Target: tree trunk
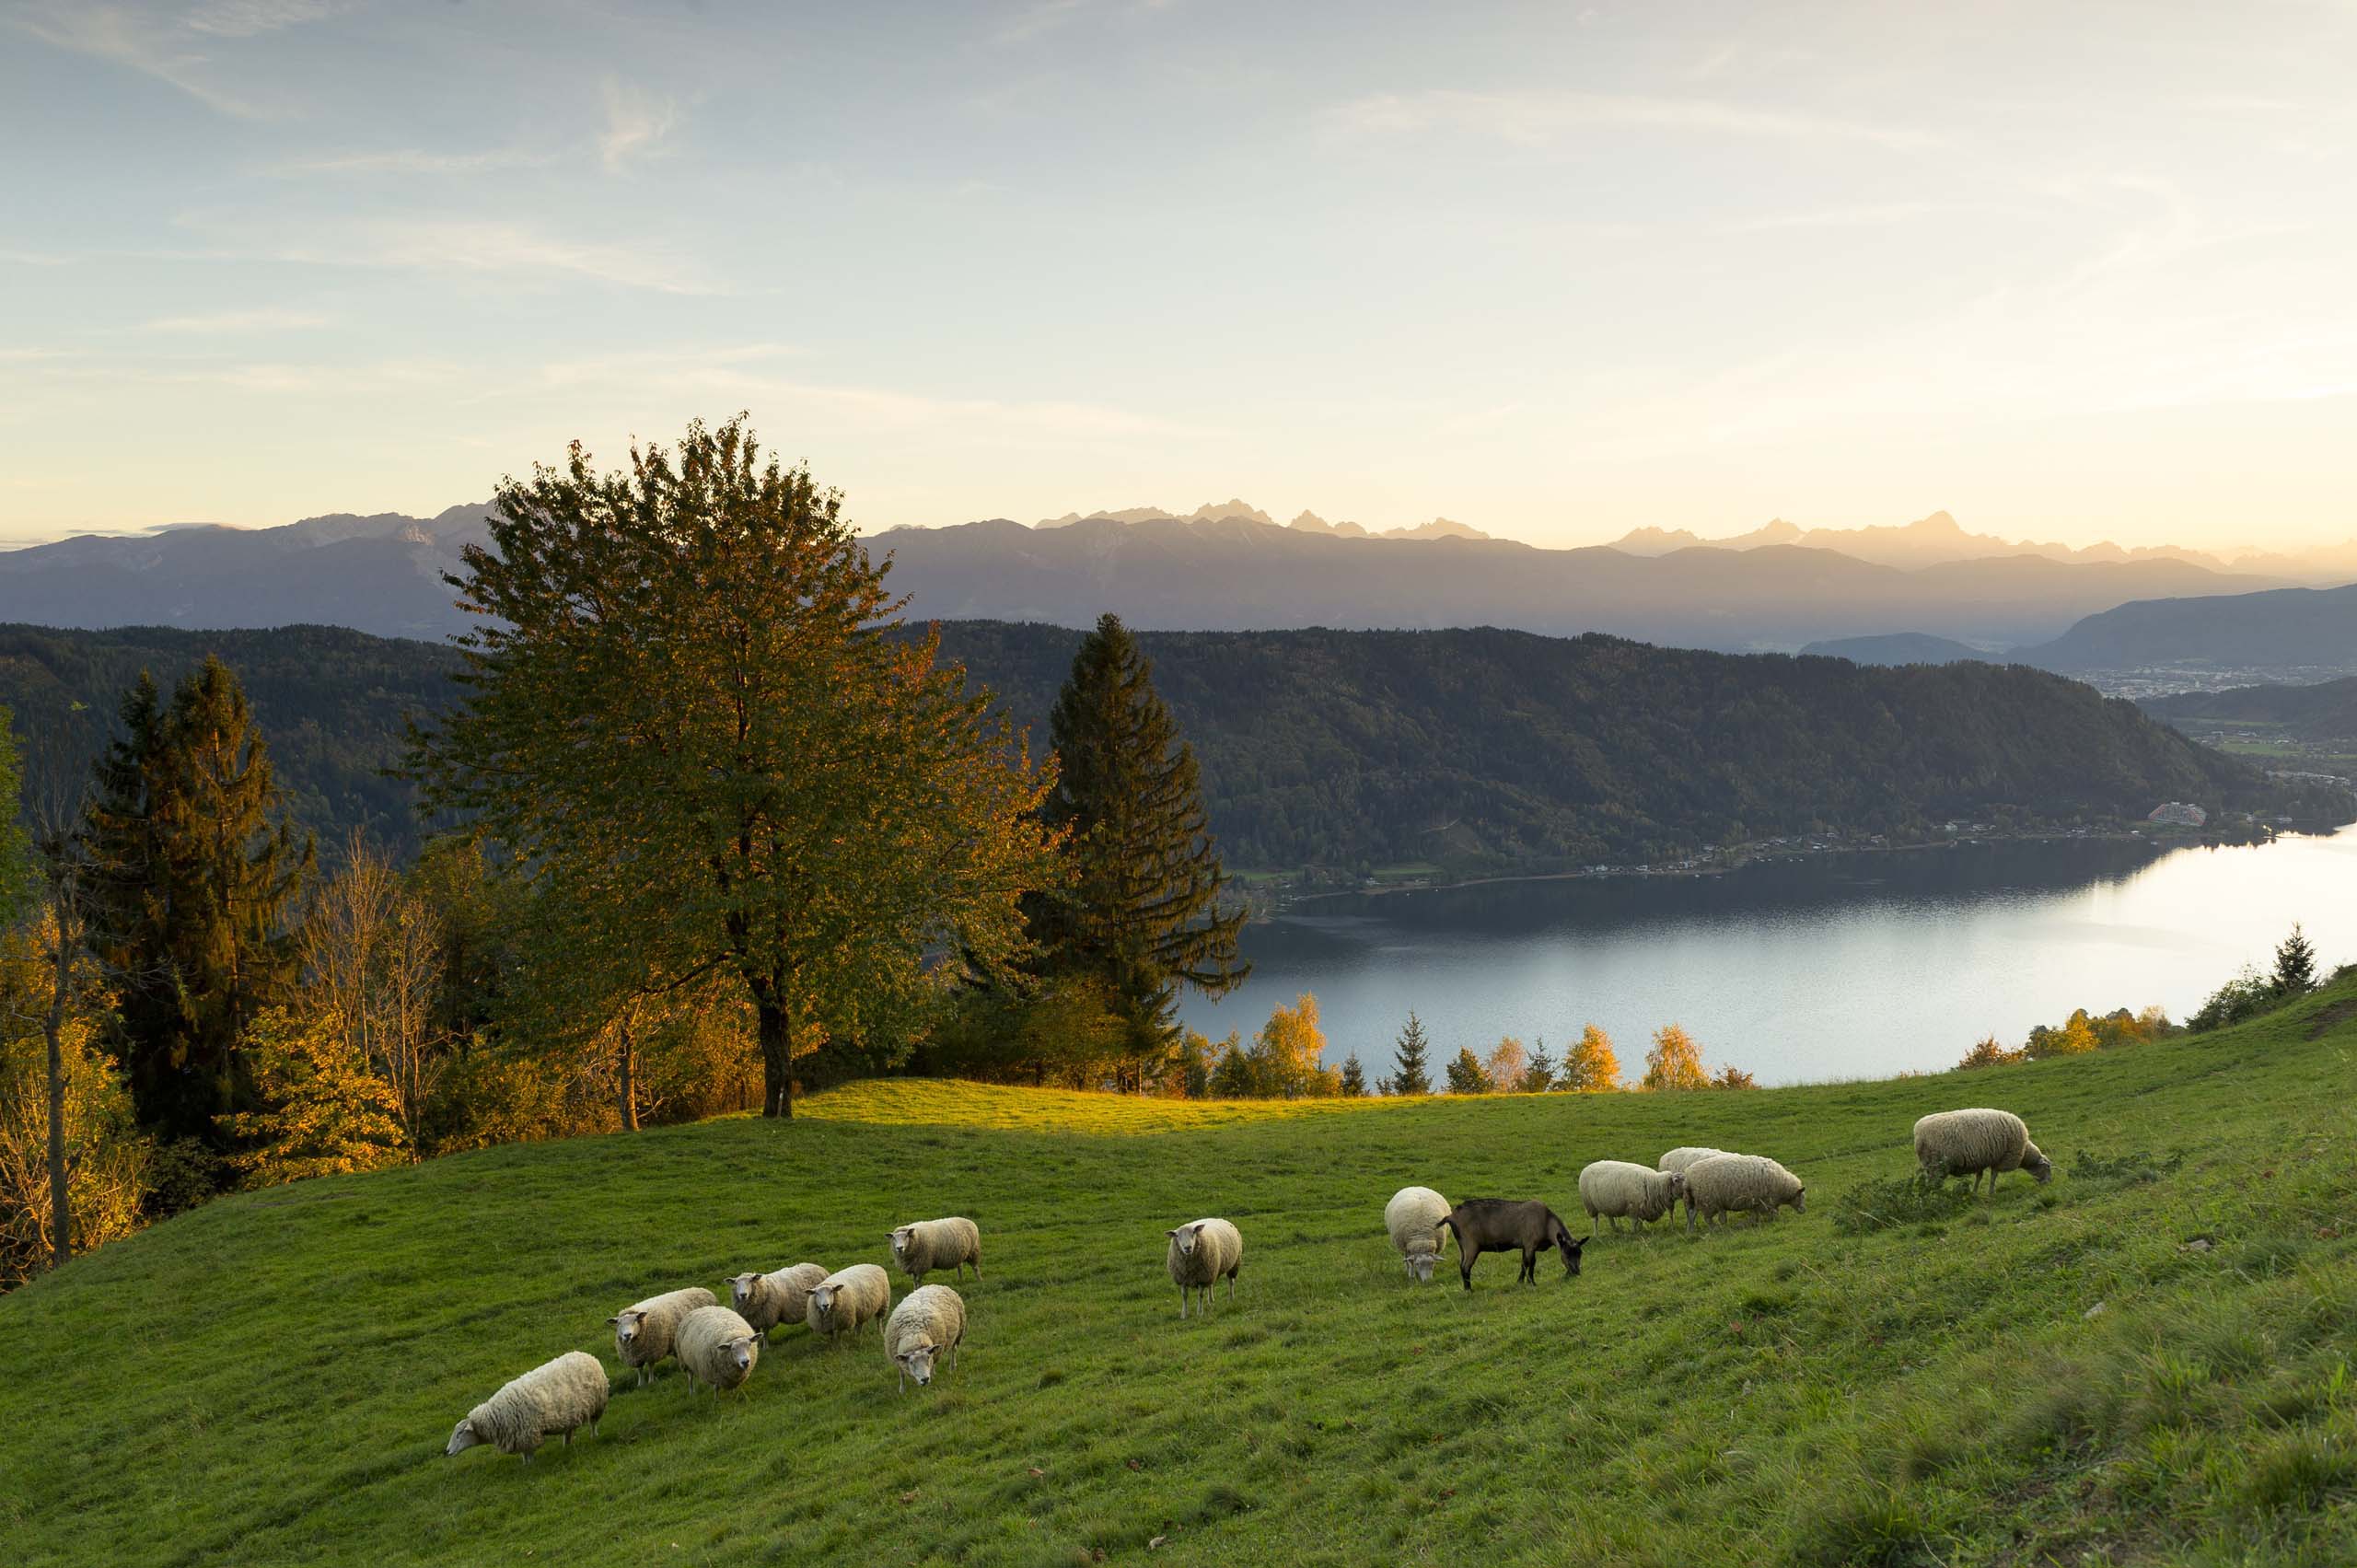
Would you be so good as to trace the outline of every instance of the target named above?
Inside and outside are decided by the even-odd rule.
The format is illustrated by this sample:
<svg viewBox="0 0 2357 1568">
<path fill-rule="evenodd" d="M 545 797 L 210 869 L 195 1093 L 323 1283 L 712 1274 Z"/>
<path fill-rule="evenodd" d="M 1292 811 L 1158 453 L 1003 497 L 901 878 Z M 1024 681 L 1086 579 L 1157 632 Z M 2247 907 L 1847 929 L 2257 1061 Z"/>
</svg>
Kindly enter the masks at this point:
<svg viewBox="0 0 2357 1568">
<path fill-rule="evenodd" d="M 764 1081 L 764 1117 L 791 1118 L 793 1114 L 792 1091 L 792 1021 L 786 1008 L 763 999 L 756 1004 L 758 1038 L 762 1056 Z"/>
<path fill-rule="evenodd" d="M 44 1022 L 47 1053 L 47 1151 L 50 1186 L 52 1268 L 64 1266 L 72 1255 L 72 1225 L 64 1129 L 65 1089 L 62 1041 L 71 982 L 74 948 L 65 914 L 58 913 L 52 996 Z"/>
<path fill-rule="evenodd" d="M 634 1040 L 629 1020 L 625 1019 L 620 1024 L 617 1064 L 619 1111 L 622 1130 L 634 1132 L 640 1129 L 634 1097 Z"/>
</svg>

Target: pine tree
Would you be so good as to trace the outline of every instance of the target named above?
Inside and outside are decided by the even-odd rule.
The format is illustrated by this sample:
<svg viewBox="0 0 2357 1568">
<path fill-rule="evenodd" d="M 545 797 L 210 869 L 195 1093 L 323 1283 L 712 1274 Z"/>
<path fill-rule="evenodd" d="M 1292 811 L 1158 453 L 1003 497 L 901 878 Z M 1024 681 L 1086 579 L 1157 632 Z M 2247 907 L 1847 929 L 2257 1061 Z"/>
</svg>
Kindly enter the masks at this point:
<svg viewBox="0 0 2357 1568">
<path fill-rule="evenodd" d="M 1619 1088 L 1622 1074 L 1608 1035 L 1593 1023 L 1584 1026 L 1580 1040 L 1567 1055 L 1558 1076 L 1559 1085 L 1566 1090 L 1593 1092 Z"/>
<path fill-rule="evenodd" d="M 295 967 L 286 918 L 317 858 L 312 842 L 294 835 L 264 744 L 235 673 L 210 656 L 161 710 L 156 685 L 143 673 L 122 707 L 124 733 L 100 759 L 84 833 L 90 866 L 94 937 L 102 961 L 121 988 L 122 1051 L 142 1121 L 168 1134 L 221 1140 L 212 1120 L 250 1108 L 253 1087 L 239 1043 L 247 1026 L 285 990 Z"/>
<path fill-rule="evenodd" d="M 1549 1093 L 1557 1087 L 1558 1064 L 1545 1047 L 1543 1036 L 1535 1040 L 1520 1086 L 1521 1091 L 1527 1093 Z"/>
<path fill-rule="evenodd" d="M 1427 1069 L 1428 1040 L 1417 1016 L 1411 1011 L 1397 1041 L 1394 1072 L 1387 1080 L 1388 1093 L 1399 1096 L 1422 1096 L 1432 1093 L 1432 1084 Z"/>
<path fill-rule="evenodd" d="M 1646 1056 L 1647 1066 L 1640 1086 L 1644 1089 L 1656 1091 L 1708 1088 L 1710 1081 L 1701 1062 L 1700 1049 L 1680 1025 L 1667 1024 L 1655 1033 L 1654 1045 Z"/>
<path fill-rule="evenodd" d="M 1357 1055 L 1353 1052 L 1348 1056 L 1341 1072 L 1340 1091 L 1344 1098 L 1359 1098 L 1367 1095 L 1367 1085 L 1363 1066 Z"/>
<path fill-rule="evenodd" d="M 1480 1061 L 1469 1048 L 1461 1048 L 1456 1058 L 1446 1065 L 1446 1079 L 1449 1093 L 1453 1095 L 1478 1095 L 1491 1092 L 1492 1086 Z"/>
<path fill-rule="evenodd" d="M 2296 923 L 2277 948 L 2271 984 L 2277 995 L 2286 998 L 2299 997 L 2315 988 L 2315 950 L 2300 924 Z"/>
<path fill-rule="evenodd" d="M 1063 888 L 1027 899 L 1030 930 L 1048 969 L 1100 975 L 1120 999 L 1136 1057 L 1158 1056 L 1176 1036 L 1175 1005 L 1182 985 L 1219 997 L 1241 983 L 1250 969 L 1237 955 L 1237 936 L 1249 912 L 1217 908 L 1225 877 L 1208 830 L 1196 760 L 1152 684 L 1150 664 L 1119 618 L 1108 614 L 1083 642 L 1049 719 L 1060 774 L 1040 812 L 1049 828 L 1067 835 L 1064 857 L 1071 873 Z"/>
</svg>

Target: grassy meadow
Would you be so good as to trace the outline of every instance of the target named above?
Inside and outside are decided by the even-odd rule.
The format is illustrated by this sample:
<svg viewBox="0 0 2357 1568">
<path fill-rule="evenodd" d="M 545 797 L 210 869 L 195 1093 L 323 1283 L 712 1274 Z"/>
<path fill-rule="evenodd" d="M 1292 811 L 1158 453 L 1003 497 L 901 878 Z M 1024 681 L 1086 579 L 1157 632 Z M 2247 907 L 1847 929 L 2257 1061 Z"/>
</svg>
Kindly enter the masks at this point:
<svg viewBox="0 0 2357 1568">
<path fill-rule="evenodd" d="M 811 1100 L 790 1125 L 750 1119 L 483 1152 L 391 1173 L 305 1183 L 213 1202 L 0 1299 L 0 1561 L 14 1564 L 1011 1562 L 1816 1564 L 2316 1563 L 2357 1562 L 2357 985 L 2348 982 L 2270 1017 L 2212 1036 L 1975 1074 L 1759 1091 L 1353 1104 L 1179 1104 L 918 1081 L 858 1084 Z M 901 1396 L 873 1333 L 844 1349 L 783 1333 L 739 1399 L 694 1398 L 676 1371 L 640 1391 L 620 1377 L 601 1434 L 521 1462 L 486 1448 L 443 1458 L 451 1424 L 507 1377 L 570 1348 L 614 1358 L 604 1318 L 639 1295 L 794 1260 L 883 1262 L 891 1225 L 955 1211 L 983 1227 L 987 1280 L 966 1287 L 971 1330 L 958 1376 Z M 1409 1281 L 1381 1230 L 1384 1202 L 1411 1181 L 1458 1196 L 1545 1196 L 1582 1232 L 1573 1180 L 1592 1157 L 1653 1158 L 1681 1142 L 1775 1154 L 1809 1181 L 1809 1213 L 1691 1239 L 1673 1224 L 1592 1242 L 1579 1279 L 1543 1258 L 1537 1288 L 1514 1286 L 1515 1258 L 1484 1258 L 1471 1292 Z M 1986 1102 L 2018 1109 L 2059 1167 L 2050 1188 L 2011 1176 L 1991 1201 L 1909 1205 L 1910 1124 L 1922 1111 Z M 1166 1227 L 1210 1213 L 1233 1218 L 1247 1238 L 1240 1299 L 1183 1324 L 1162 1263 Z"/>
</svg>

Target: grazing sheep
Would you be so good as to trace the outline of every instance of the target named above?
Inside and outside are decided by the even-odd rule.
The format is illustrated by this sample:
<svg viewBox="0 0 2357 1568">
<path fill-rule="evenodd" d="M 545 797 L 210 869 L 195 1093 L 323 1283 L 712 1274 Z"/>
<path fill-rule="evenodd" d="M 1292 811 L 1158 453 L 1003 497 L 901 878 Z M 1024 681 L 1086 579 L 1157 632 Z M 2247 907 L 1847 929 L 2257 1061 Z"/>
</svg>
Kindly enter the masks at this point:
<svg viewBox="0 0 2357 1568">
<path fill-rule="evenodd" d="M 806 1307 L 805 1320 L 814 1332 L 830 1337 L 844 1331 L 854 1331 L 869 1321 L 882 1318 L 891 1302 L 888 1277 L 879 1265 L 856 1264 L 831 1274 L 810 1290 Z"/>
<path fill-rule="evenodd" d="M 1577 1181 L 1580 1197 L 1591 1222 L 1601 1215 L 1616 1232 L 1620 1217 L 1629 1217 L 1634 1225 L 1649 1224 L 1673 1210 L 1685 1191 L 1686 1178 L 1682 1170 L 1653 1171 L 1631 1162 L 1606 1160 L 1592 1162 L 1584 1167 Z"/>
<path fill-rule="evenodd" d="M 1764 1156 L 1722 1154 L 1698 1162 L 1685 1172 L 1687 1217 L 1689 1231 L 1693 1229 L 1698 1210 L 1704 1221 L 1714 1223 L 1721 1214 L 1747 1211 L 1771 1221 L 1779 1205 L 1790 1204 L 1796 1214 L 1805 1213 L 1805 1187 L 1801 1180 L 1777 1161 Z"/>
<path fill-rule="evenodd" d="M 445 1453 L 452 1457 L 475 1445 L 489 1443 L 505 1453 L 520 1455 L 528 1464 L 545 1435 L 561 1433 L 568 1446 L 575 1429 L 586 1425 L 594 1434 L 608 1403 L 610 1387 L 607 1375 L 596 1356 L 578 1351 L 565 1353 L 506 1383 L 456 1424 Z"/>
<path fill-rule="evenodd" d="M 1991 1194 L 2002 1173 L 2027 1168 L 2040 1185 L 2051 1180 L 2052 1163 L 2029 1138 L 2025 1122 L 2017 1115 L 1999 1109 L 1980 1108 L 1954 1110 L 1924 1116 L 1914 1124 L 1914 1147 L 1926 1179 L 1938 1182 L 1956 1176 L 1971 1175 L 1976 1191 L 1985 1172 Z"/>
<path fill-rule="evenodd" d="M 884 1346 L 900 1376 L 899 1391 L 905 1392 L 906 1381 L 912 1376 L 922 1388 L 929 1385 L 936 1356 L 946 1353 L 953 1374 L 966 1327 L 966 1310 L 961 1297 L 949 1287 L 923 1284 L 907 1295 L 892 1311 L 883 1331 Z"/>
<path fill-rule="evenodd" d="M 734 1308 L 752 1326 L 764 1344 L 768 1331 L 782 1325 L 803 1321 L 809 1292 L 831 1272 L 823 1264 L 803 1262 L 766 1273 L 741 1273 L 729 1280 Z"/>
<path fill-rule="evenodd" d="M 945 1265 L 954 1265 L 962 1283 L 964 1266 L 970 1262 L 975 1267 L 977 1280 L 981 1279 L 981 1246 L 979 1229 L 972 1220 L 962 1217 L 950 1217 L 900 1225 L 890 1234 L 889 1246 L 896 1263 L 920 1286 L 928 1272 Z"/>
<path fill-rule="evenodd" d="M 1231 1303 L 1235 1298 L 1243 1243 L 1238 1229 L 1224 1218 L 1204 1218 L 1167 1231 L 1167 1266 L 1170 1277 L 1180 1290 L 1182 1321 L 1188 1315 L 1190 1293 L 1200 1290 L 1201 1313 L 1207 1313 L 1213 1284 L 1224 1276 L 1229 1283 Z"/>
<path fill-rule="evenodd" d="M 1406 1270 L 1420 1283 L 1429 1283 L 1446 1243 L 1439 1226 L 1451 1207 L 1441 1194 L 1428 1187 L 1413 1186 L 1401 1189 L 1389 1202 L 1385 1212 L 1386 1227 L 1395 1247 L 1400 1251 Z"/>
<path fill-rule="evenodd" d="M 714 1294 L 702 1287 L 688 1287 L 643 1300 L 606 1320 L 614 1328 L 617 1352 L 625 1368 L 636 1370 L 638 1386 L 643 1386 L 653 1377 L 655 1365 L 672 1353 L 678 1323 L 692 1311 L 715 1304 Z"/>
<path fill-rule="evenodd" d="M 1483 1250 L 1521 1251 L 1524 1257 L 1516 1283 L 1536 1283 L 1535 1268 L 1538 1252 L 1551 1244 L 1564 1260 L 1566 1279 L 1580 1273 L 1582 1248 L 1592 1237 L 1572 1239 L 1562 1221 L 1543 1202 L 1475 1199 L 1459 1203 L 1440 1222 L 1457 1237 L 1463 1287 L 1469 1291 L 1472 1266 Z"/>
<path fill-rule="evenodd" d="M 1677 1172 L 1682 1174 L 1701 1160 L 1730 1152 L 1712 1147 L 1695 1146 L 1680 1146 L 1666 1153 L 1657 1163 L 1656 1168 L 1663 1172 Z"/>
<path fill-rule="evenodd" d="M 759 1358 L 760 1342 L 749 1323 L 730 1308 L 709 1305 L 692 1311 L 680 1322 L 676 1332 L 676 1353 L 693 1387 L 710 1385 L 716 1399 L 723 1391 L 737 1388 L 748 1380 Z"/>
</svg>

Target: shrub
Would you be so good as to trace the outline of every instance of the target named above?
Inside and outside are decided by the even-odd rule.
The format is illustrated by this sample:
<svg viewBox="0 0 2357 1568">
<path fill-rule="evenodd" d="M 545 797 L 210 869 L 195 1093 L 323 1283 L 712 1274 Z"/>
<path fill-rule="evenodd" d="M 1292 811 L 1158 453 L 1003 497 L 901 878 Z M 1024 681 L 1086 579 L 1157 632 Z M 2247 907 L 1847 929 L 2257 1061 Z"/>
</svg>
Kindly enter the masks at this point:
<svg viewBox="0 0 2357 1568">
<path fill-rule="evenodd" d="M 1864 1235 L 1892 1228 L 1951 1219 L 1972 1206 L 1969 1189 L 1958 1183 L 1933 1183 L 1916 1176 L 1869 1181 L 1844 1192 L 1836 1202 L 1831 1223 L 1838 1235 Z"/>
<path fill-rule="evenodd" d="M 2145 1183 L 2155 1182 L 2181 1168 L 2186 1156 L 2180 1153 L 2163 1158 L 2140 1151 L 2108 1156 L 2082 1149 L 2074 1155 L 2069 1174 L 2074 1181 L 2093 1180 Z"/>
</svg>

